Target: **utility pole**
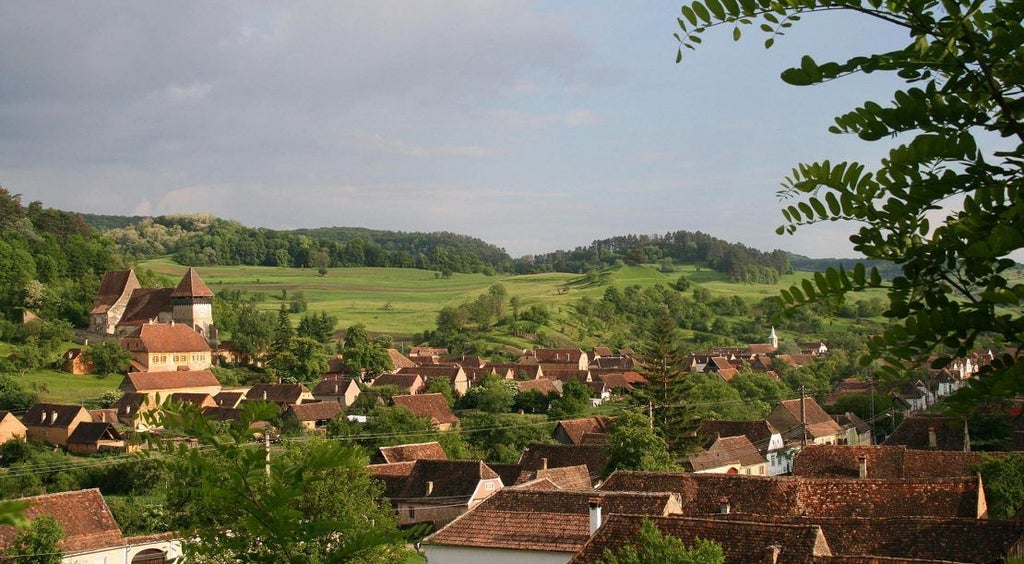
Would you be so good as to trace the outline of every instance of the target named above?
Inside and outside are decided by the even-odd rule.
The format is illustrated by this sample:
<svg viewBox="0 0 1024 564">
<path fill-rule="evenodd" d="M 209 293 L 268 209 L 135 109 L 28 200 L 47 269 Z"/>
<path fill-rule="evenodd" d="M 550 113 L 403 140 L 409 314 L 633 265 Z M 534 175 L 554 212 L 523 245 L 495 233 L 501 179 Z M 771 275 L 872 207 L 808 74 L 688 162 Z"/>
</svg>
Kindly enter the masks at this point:
<svg viewBox="0 0 1024 564">
<path fill-rule="evenodd" d="M 807 432 L 806 413 L 805 396 L 805 386 L 801 383 L 800 390 L 800 397 L 801 401 L 800 405 L 801 411 L 802 444 L 803 447 L 807 446 L 807 441 L 808 437 Z"/>
<path fill-rule="evenodd" d="M 265 462 L 265 475 L 269 478 L 271 473 L 270 464 L 270 438 L 269 431 L 270 431 L 269 426 L 263 430 L 264 440 Z"/>
<path fill-rule="evenodd" d="M 650 428 L 653 430 L 654 429 L 653 414 L 653 400 L 649 400 L 648 406 L 649 424 Z"/>
<path fill-rule="evenodd" d="M 875 425 L 875 413 L 874 390 L 874 375 L 872 374 L 869 378 L 869 394 L 870 392 L 869 400 L 870 410 L 869 425 L 871 433 L 871 444 L 875 444 L 875 433 L 874 429 Z"/>
</svg>

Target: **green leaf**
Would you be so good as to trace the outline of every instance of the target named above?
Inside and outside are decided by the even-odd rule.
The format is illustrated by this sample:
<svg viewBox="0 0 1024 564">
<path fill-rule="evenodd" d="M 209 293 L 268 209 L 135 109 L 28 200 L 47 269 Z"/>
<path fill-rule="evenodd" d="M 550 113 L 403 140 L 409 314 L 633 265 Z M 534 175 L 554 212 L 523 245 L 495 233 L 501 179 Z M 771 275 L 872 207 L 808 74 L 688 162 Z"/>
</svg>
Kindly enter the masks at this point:
<svg viewBox="0 0 1024 564">
<path fill-rule="evenodd" d="M 708 8 L 712 13 L 718 20 L 722 20 L 726 18 L 726 13 L 724 8 L 719 0 L 704 0 Z"/>
<path fill-rule="evenodd" d="M 733 29 L 733 37 L 734 41 L 738 41 L 741 37 L 741 31 L 739 26 L 738 26 Z"/>
<path fill-rule="evenodd" d="M 681 7 L 681 11 L 683 15 L 690 24 L 694 26 L 698 25 L 698 21 L 695 13 L 693 9 L 685 5 Z"/>
<path fill-rule="evenodd" d="M 703 3 L 699 2 L 693 2 L 692 7 L 694 12 L 698 18 L 708 24 L 712 23 L 712 19 L 708 10 Z"/>
</svg>

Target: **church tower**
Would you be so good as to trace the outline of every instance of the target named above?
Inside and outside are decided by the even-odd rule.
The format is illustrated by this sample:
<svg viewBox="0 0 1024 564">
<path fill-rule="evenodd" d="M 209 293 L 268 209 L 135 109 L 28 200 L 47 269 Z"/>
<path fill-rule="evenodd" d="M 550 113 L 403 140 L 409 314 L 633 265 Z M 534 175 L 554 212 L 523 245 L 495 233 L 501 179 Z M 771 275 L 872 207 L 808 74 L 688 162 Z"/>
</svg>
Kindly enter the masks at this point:
<svg viewBox="0 0 1024 564">
<path fill-rule="evenodd" d="M 778 348 L 778 338 L 773 325 L 771 331 L 769 338 L 769 342 L 772 347 L 776 349 Z"/>
<path fill-rule="evenodd" d="M 214 294 L 199 276 L 195 269 L 190 267 L 185 274 L 181 281 L 171 294 L 172 318 L 174 322 L 186 324 L 209 341 L 215 338 L 212 311 L 212 301 Z"/>
</svg>

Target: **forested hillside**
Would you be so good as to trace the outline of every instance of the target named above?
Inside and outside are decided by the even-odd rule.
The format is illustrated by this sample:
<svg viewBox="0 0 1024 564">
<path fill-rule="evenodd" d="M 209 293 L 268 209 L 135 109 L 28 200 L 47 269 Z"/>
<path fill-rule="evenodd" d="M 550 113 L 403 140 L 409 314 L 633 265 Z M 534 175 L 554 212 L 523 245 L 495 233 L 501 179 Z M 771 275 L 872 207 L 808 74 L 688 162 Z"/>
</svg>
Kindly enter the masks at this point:
<svg viewBox="0 0 1024 564">
<path fill-rule="evenodd" d="M 595 241 L 590 246 L 535 256 L 528 266 L 529 271 L 583 272 L 615 265 L 619 261 L 628 264 L 652 263 L 670 259 L 677 262 L 703 264 L 716 271 L 728 274 L 733 281 L 748 283 L 776 283 L 781 275 L 792 271 L 787 252 L 777 250 L 767 253 L 735 243 L 730 243 L 701 232 L 676 231 L 662 235 L 626 235 Z"/>
<path fill-rule="evenodd" d="M 86 325 L 93 299 L 104 271 L 125 267 L 124 262 L 112 240 L 99 235 L 85 223 L 80 215 L 43 207 L 38 201 L 22 206 L 20 196 L 0 187 L 0 312 L 4 318 L 15 319 L 25 308 L 46 319 L 62 319 L 77 325 Z"/>
<path fill-rule="evenodd" d="M 91 225 L 106 232 L 125 254 L 140 260 L 172 254 L 178 263 L 196 266 L 222 265 L 287 266 L 307 268 L 352 267 L 360 266 L 416 268 L 443 272 L 532 274 L 548 272 L 584 273 L 623 264 L 632 265 L 665 261 L 697 264 L 728 275 L 735 282 L 773 284 L 783 275 L 792 271 L 788 253 L 778 250 L 767 253 L 740 244 L 728 242 L 700 232 L 678 231 L 661 235 L 626 235 L 595 241 L 588 246 L 513 259 L 501 248 L 474 237 L 447 232 L 403 232 L 350 227 L 331 227 L 282 231 L 247 227 L 237 222 L 199 214 L 135 218 L 90 215 L 84 217 Z"/>
</svg>

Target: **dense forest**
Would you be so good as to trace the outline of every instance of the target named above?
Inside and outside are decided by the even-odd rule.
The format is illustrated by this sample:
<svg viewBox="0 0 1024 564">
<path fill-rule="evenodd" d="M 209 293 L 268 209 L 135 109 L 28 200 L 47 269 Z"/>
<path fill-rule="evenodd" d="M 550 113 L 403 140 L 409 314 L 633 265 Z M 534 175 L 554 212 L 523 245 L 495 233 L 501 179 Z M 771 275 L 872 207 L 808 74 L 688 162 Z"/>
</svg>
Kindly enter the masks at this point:
<svg viewBox="0 0 1024 564">
<path fill-rule="evenodd" d="M 45 319 L 63 319 L 75 325 L 86 325 L 94 296 L 104 271 L 126 267 L 113 240 L 99 235 L 77 214 L 45 208 L 37 201 L 23 207 L 20 196 L 0 187 L 0 311 L 6 319 L 13 319 L 24 309 L 32 310 Z"/>
</svg>

